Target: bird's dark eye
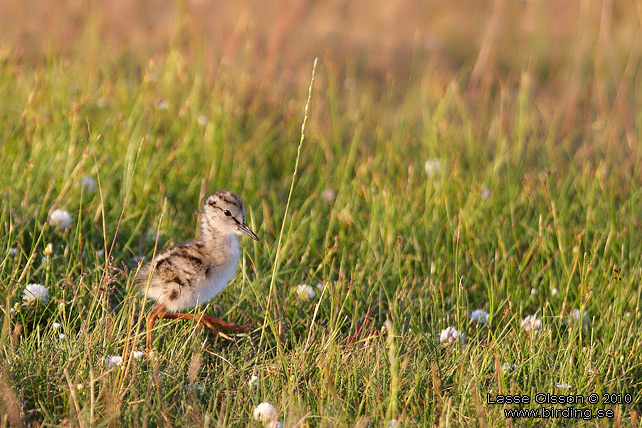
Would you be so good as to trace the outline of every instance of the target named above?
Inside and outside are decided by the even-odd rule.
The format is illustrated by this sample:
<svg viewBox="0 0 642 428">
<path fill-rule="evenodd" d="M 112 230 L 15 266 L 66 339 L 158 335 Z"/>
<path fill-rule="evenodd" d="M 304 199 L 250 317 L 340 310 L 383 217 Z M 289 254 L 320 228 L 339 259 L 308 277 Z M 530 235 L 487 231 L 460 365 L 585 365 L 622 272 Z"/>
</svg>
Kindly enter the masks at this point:
<svg viewBox="0 0 642 428">
<path fill-rule="evenodd" d="M 226 216 L 230 216 L 232 215 L 230 211 L 229 210 L 225 210 L 224 213 Z"/>
</svg>

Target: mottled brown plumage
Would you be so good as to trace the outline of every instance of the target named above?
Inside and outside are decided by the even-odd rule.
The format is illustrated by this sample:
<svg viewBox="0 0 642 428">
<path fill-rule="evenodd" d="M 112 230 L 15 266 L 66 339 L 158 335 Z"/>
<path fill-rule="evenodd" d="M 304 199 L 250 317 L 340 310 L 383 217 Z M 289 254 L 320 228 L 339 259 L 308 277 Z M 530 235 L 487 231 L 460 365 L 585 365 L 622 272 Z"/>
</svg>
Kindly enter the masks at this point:
<svg viewBox="0 0 642 428">
<path fill-rule="evenodd" d="M 217 328 L 236 331 L 246 331 L 246 328 L 205 315 L 179 314 L 165 311 L 178 311 L 207 302 L 221 292 L 227 284 L 234 276 L 240 256 L 240 249 L 236 235 L 245 234 L 258 241 L 258 238 L 245 222 L 245 208 L 239 197 L 230 191 L 222 191 L 211 195 L 203 206 L 201 213 L 201 232 L 198 240 L 174 247 L 160 254 L 152 261 L 141 268 L 136 281 L 143 294 L 158 302 L 148 316 L 148 347 L 151 346 L 151 334 L 156 318 L 183 319 L 196 319 L 218 333 Z"/>
</svg>

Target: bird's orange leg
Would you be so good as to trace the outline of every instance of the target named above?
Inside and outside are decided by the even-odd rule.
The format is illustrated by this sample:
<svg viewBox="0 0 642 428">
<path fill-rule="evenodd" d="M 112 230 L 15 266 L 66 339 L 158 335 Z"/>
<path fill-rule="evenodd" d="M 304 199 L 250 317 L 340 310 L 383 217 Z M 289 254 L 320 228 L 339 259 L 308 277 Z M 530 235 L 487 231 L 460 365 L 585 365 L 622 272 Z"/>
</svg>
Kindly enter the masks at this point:
<svg viewBox="0 0 642 428">
<path fill-rule="evenodd" d="M 213 317 L 204 313 L 197 314 L 166 312 L 164 309 L 166 305 L 156 304 L 147 317 L 148 339 L 148 350 L 151 349 L 152 339 L 152 331 L 155 322 L 157 318 L 166 319 L 171 319 L 194 320 L 199 324 L 203 324 L 207 327 L 214 333 L 228 340 L 233 341 L 233 339 L 219 330 L 220 329 L 238 332 L 247 332 L 251 330 L 249 328 Z"/>
<path fill-rule="evenodd" d="M 165 305 L 157 304 L 153 308 L 147 316 L 146 318 L 147 334 L 147 351 L 149 352 L 151 349 L 153 341 L 153 329 L 157 318 L 159 318 L 161 313 L 164 313 L 164 309 Z"/>
</svg>

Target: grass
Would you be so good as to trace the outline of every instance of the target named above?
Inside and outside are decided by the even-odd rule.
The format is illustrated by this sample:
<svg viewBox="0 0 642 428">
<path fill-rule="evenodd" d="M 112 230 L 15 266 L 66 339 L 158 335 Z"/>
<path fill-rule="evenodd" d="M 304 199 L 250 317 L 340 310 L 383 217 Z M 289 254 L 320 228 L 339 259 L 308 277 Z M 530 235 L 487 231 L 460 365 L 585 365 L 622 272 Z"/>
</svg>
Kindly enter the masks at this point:
<svg viewBox="0 0 642 428">
<path fill-rule="evenodd" d="M 0 304 L 2 311 L 0 382 L 3 426 L 261 426 L 252 419 L 252 409 L 265 400 L 275 405 L 285 426 L 351 427 L 386 426 L 394 418 L 404 426 L 568 425 L 568 419 L 505 420 L 503 404 L 487 404 L 487 394 L 604 394 L 630 394 L 631 404 L 586 404 L 577 407 L 613 410 L 613 418 L 588 421 L 573 418 L 572 424 L 639 426 L 642 377 L 640 291 L 642 257 L 640 152 L 634 143 L 640 139 L 640 118 L 619 122 L 618 107 L 607 113 L 598 102 L 578 97 L 561 106 L 546 100 L 552 90 L 526 70 L 500 84 L 465 87 L 470 70 L 447 75 L 432 66 L 380 83 L 320 61 L 303 142 L 301 130 L 312 62 L 296 85 L 280 98 L 249 85 L 238 88 L 239 75 L 222 72 L 214 79 L 182 56 L 180 49 L 171 49 L 139 71 L 112 61 L 85 63 L 80 55 L 36 65 L 7 60 L 0 64 L 0 196 Z M 236 190 L 246 201 L 249 225 L 262 240 L 242 239 L 243 255 L 235 280 L 204 309 L 216 316 L 254 327 L 231 343 L 185 322 L 158 321 L 153 352 L 136 359 L 131 352 L 145 349 L 144 317 L 150 306 L 132 286 L 140 258 L 197 236 L 198 204 L 211 192 L 225 188 Z M 45 284 L 51 297 L 47 303 L 23 304 L 22 293 L 28 283 Z M 642 107 L 639 75 L 632 75 L 625 102 L 634 113 Z M 46 220 L 55 208 L 69 210 L 73 219 L 70 229 L 53 228 Z M 300 284 L 325 284 L 311 302 L 302 302 L 294 290 Z M 542 330 L 529 335 L 520 325 L 521 319 L 534 314 L 542 320 Z M 605 78 L 597 82 L 597 92 L 614 101 L 618 85 Z M 451 325 L 465 340 L 441 345 L 440 332 Z M 472 322 L 469 315 L 478 308 L 489 312 L 488 326 Z M 108 355 L 122 355 L 124 364 L 112 368 L 104 362 Z M 84 175 L 99 184 L 92 190 L 80 185 Z M 587 314 L 580 323 L 568 318 L 575 309 Z M 424 166 L 435 159 L 441 167 L 429 175 Z M 251 375 L 259 376 L 256 388 L 248 385 Z M 553 405 L 527 405 L 526 409 L 549 408 Z"/>
</svg>

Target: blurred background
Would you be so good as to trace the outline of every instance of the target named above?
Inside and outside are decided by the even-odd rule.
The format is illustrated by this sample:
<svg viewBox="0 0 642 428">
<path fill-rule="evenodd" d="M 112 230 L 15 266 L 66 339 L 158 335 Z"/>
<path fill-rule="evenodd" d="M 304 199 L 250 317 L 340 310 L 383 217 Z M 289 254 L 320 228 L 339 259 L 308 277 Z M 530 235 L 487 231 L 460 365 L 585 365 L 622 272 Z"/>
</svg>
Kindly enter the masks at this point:
<svg viewBox="0 0 642 428">
<path fill-rule="evenodd" d="M 230 76 L 237 92 L 252 98 L 260 91 L 261 103 L 278 104 L 289 98 L 292 87 L 299 90 L 309 78 L 313 58 L 318 57 L 327 71 L 320 78 L 330 74 L 347 91 L 358 81 L 384 93 L 395 87 L 398 95 L 406 93 L 421 79 L 442 93 L 453 80 L 464 86 L 464 97 L 474 110 L 476 99 L 495 100 L 497 91 L 510 99 L 513 89 L 526 85 L 545 123 L 555 122 L 562 137 L 578 132 L 584 137 L 590 129 L 609 129 L 608 138 L 626 141 L 629 150 L 633 150 L 638 138 L 634 125 L 640 120 L 633 110 L 631 97 L 640 87 L 639 67 L 642 50 L 642 7 L 640 1 L 610 0 L 505 0 L 485 1 L 471 0 L 439 1 L 337 0 L 315 1 L 304 0 L 256 1 L 160 0 L 66 1 L 31 0 L 20 2 L 0 1 L 0 59 L 26 65 L 43 63 L 52 57 L 85 61 L 90 71 L 105 63 L 133 76 L 142 75 L 151 62 L 172 52 L 180 54 L 182 68 L 199 69 L 210 83 Z"/>
</svg>

